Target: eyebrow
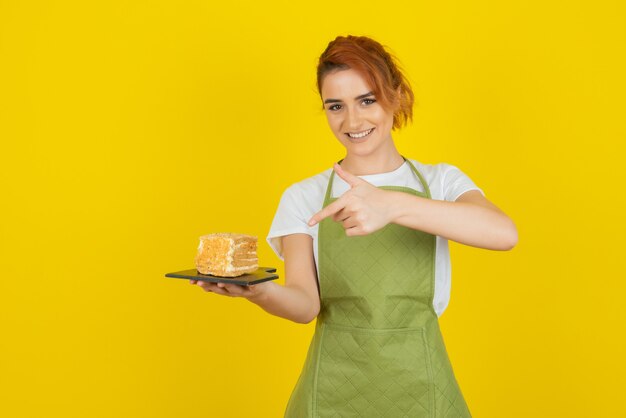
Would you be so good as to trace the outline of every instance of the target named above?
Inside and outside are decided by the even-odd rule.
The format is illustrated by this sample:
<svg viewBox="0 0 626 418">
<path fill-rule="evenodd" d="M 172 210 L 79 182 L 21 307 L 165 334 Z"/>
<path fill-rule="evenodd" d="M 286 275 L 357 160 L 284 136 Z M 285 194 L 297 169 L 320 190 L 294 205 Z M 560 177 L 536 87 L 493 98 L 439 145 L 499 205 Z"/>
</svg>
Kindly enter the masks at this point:
<svg viewBox="0 0 626 418">
<path fill-rule="evenodd" d="M 366 93 L 358 96 L 354 99 L 355 101 L 366 97 L 374 94 L 372 93 L 374 92 L 370 91 Z M 326 99 L 324 102 L 324 104 L 329 103 L 333 103 L 342 102 L 341 100 L 337 99 Z"/>
</svg>

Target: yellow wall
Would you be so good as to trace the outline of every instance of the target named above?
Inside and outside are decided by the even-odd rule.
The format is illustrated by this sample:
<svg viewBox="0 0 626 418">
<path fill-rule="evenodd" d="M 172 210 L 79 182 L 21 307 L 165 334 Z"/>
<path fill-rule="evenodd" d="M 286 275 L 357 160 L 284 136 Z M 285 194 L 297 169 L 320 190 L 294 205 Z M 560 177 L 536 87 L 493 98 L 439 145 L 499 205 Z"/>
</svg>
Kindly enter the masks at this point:
<svg viewBox="0 0 626 418">
<path fill-rule="evenodd" d="M 610 417 L 626 415 L 622 398 L 625 378 L 623 241 L 626 209 L 624 188 L 626 13 L 623 1 L 521 2 L 313 2 L 306 8 L 287 1 L 243 4 L 236 2 L 111 1 L 101 2 L 0 1 L 0 324 L 0 417 L 280 417 L 299 372 L 314 328 L 274 317 L 245 300 L 208 294 L 182 280 L 164 278 L 166 272 L 191 268 L 200 234 L 234 230 L 259 235 L 261 264 L 277 267 L 284 284 L 284 267 L 264 241 L 283 189 L 330 166 L 343 155 L 319 108 L 314 75 L 316 59 L 331 39 L 340 34 L 368 35 L 391 47 L 403 64 L 416 93 L 415 124 L 393 135 L 402 154 L 426 163 L 448 162 L 462 168 L 518 225 L 519 244 L 512 252 L 495 252 L 453 244 L 453 299 L 440 321 L 457 378 L 475 417 Z"/>
</svg>

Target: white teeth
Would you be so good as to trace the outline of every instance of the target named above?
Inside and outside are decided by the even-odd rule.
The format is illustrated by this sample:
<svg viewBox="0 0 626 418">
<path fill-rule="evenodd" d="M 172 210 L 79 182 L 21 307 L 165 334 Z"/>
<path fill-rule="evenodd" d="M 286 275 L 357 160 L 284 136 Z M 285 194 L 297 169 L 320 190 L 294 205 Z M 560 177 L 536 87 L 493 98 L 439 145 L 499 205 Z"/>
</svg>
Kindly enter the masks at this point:
<svg viewBox="0 0 626 418">
<path fill-rule="evenodd" d="M 361 138 L 366 136 L 374 129 L 372 128 L 360 134 L 356 134 L 348 133 L 349 136 L 353 138 Z"/>
</svg>

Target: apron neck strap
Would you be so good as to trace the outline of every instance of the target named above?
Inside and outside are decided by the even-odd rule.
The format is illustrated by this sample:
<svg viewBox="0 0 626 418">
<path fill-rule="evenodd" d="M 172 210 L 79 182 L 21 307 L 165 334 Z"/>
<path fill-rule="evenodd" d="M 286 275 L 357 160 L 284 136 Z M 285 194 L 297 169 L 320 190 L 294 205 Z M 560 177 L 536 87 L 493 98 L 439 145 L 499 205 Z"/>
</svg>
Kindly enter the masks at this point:
<svg viewBox="0 0 626 418">
<path fill-rule="evenodd" d="M 421 174 L 408 159 L 401 155 L 404 161 L 408 163 L 412 170 L 420 181 L 427 197 L 427 198 L 431 198 L 430 190 L 425 180 Z M 332 187 L 335 173 L 334 168 L 331 172 L 328 185 L 326 191 L 325 200 L 324 198 L 325 204 L 331 199 L 332 193 Z M 340 164 L 344 160 L 343 158 L 336 163 Z"/>
</svg>

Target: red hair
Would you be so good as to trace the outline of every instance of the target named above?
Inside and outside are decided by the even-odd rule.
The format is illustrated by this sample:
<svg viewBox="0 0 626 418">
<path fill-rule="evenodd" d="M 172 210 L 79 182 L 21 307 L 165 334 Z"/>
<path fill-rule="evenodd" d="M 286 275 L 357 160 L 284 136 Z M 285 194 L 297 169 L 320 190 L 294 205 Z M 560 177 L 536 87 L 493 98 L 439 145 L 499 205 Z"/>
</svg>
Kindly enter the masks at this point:
<svg viewBox="0 0 626 418">
<path fill-rule="evenodd" d="M 372 91 L 383 108 L 394 112 L 392 131 L 402 127 L 412 120 L 412 112 L 414 97 L 410 84 L 402 72 L 397 59 L 378 42 L 368 37 L 347 35 L 349 36 L 339 36 L 330 42 L 319 58 L 317 69 L 317 86 L 320 97 L 324 77 L 331 72 L 349 69 L 353 69 L 359 73 L 371 87 Z"/>
</svg>

